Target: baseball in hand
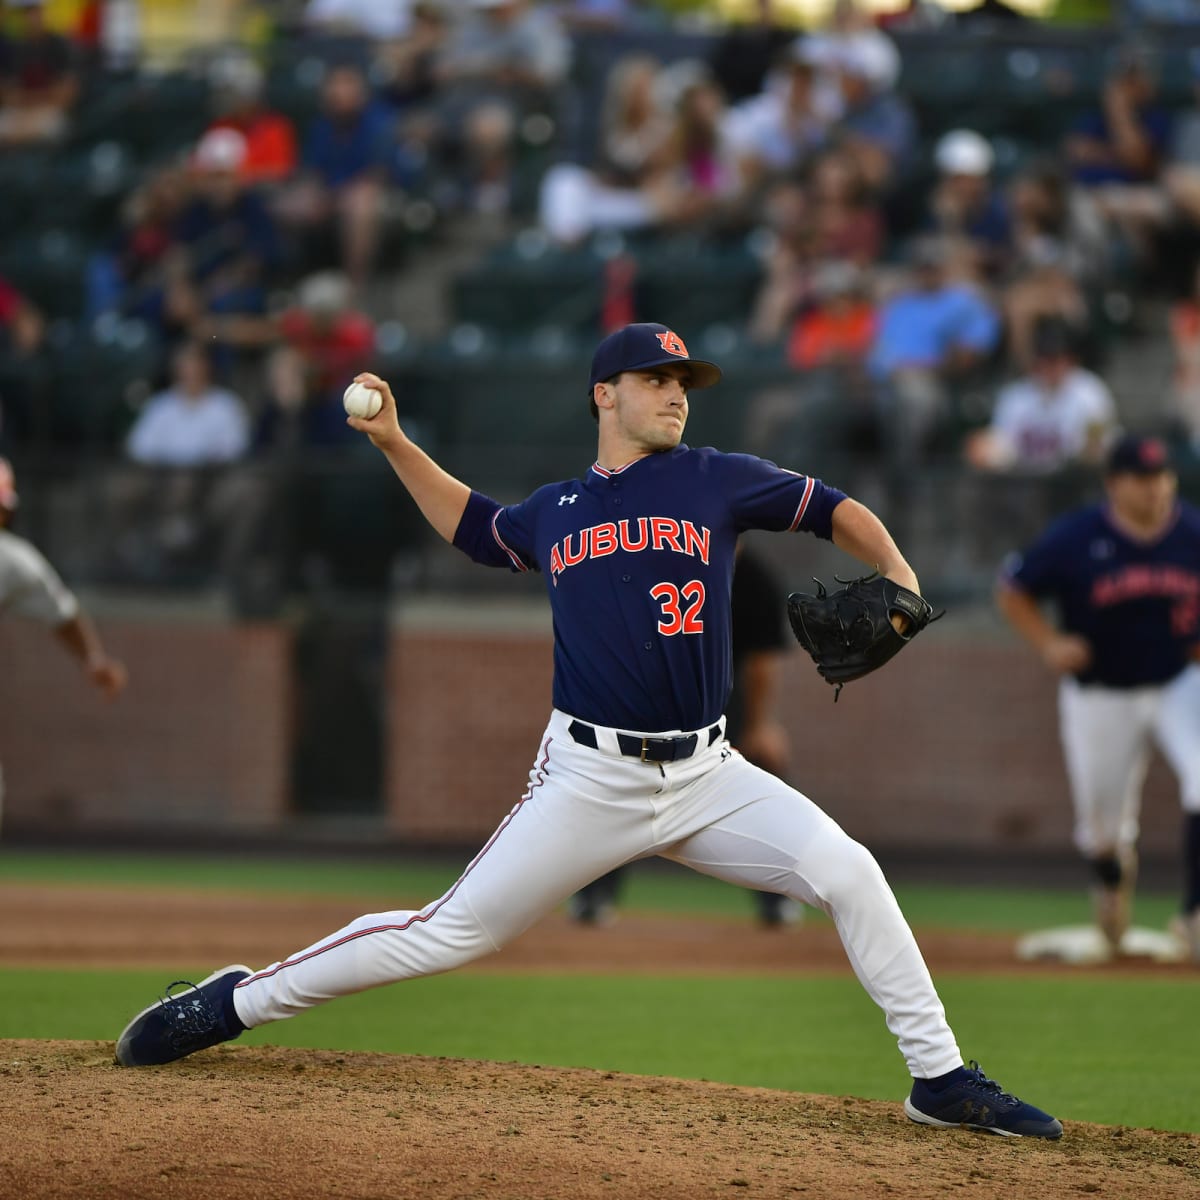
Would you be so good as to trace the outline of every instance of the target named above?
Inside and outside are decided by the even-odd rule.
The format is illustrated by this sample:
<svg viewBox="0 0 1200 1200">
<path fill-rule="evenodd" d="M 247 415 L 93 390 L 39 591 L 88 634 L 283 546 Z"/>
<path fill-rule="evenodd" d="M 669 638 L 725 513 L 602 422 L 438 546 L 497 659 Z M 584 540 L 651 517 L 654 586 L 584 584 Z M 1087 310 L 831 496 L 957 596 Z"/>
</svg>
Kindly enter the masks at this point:
<svg viewBox="0 0 1200 1200">
<path fill-rule="evenodd" d="M 345 411 L 349 416 L 365 419 L 373 418 L 382 408 L 382 397 L 380 391 L 359 382 L 354 382 L 345 390 L 343 399 Z"/>
</svg>

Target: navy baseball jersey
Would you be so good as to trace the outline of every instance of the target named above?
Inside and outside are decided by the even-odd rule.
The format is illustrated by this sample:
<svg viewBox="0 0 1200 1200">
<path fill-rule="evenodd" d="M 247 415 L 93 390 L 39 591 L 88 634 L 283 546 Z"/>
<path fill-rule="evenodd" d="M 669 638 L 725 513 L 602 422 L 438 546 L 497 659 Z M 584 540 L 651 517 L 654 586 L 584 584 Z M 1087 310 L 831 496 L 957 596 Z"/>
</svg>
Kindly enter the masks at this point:
<svg viewBox="0 0 1200 1200">
<path fill-rule="evenodd" d="M 700 729 L 719 720 L 731 689 L 730 592 L 737 536 L 748 529 L 801 530 L 831 539 L 833 510 L 846 495 L 814 478 L 789 471 L 754 456 L 680 446 L 611 471 L 595 463 L 583 478 L 544 486 L 521 503 L 506 507 L 473 491 L 455 536 L 455 544 L 478 563 L 544 573 L 555 625 L 553 702 L 557 709 L 598 725 L 645 732 Z"/>
<path fill-rule="evenodd" d="M 1173 522 L 1159 540 L 1143 543 L 1115 526 L 1105 504 L 1088 507 L 1057 520 L 1026 552 L 1005 566 L 1007 580 L 1037 597 L 1050 599 L 1056 605 L 1063 630 L 1086 638 L 1094 649 L 1091 665 L 1077 676 L 1080 682 L 1123 688 L 1162 683 L 1173 678 L 1185 667 L 1200 636 L 1200 509 L 1180 502 Z"/>
</svg>

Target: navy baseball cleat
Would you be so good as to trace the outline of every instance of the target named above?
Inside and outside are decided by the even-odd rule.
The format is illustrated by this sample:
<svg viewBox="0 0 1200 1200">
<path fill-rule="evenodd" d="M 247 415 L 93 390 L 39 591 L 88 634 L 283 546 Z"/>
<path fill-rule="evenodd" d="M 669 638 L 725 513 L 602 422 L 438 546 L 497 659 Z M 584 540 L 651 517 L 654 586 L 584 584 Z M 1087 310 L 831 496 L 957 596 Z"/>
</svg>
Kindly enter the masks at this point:
<svg viewBox="0 0 1200 1200">
<path fill-rule="evenodd" d="M 944 1086 L 936 1091 L 929 1081 L 917 1079 L 904 1105 L 906 1114 L 914 1122 L 943 1128 L 960 1126 L 1011 1137 L 1036 1137 L 1055 1140 L 1062 1136 L 1063 1128 L 1058 1119 L 1002 1090 L 999 1084 L 985 1076 L 978 1063 L 974 1061 L 951 1074 Z"/>
<path fill-rule="evenodd" d="M 201 1050 L 238 1037 L 245 1027 L 237 1017 L 232 1000 L 233 988 L 253 972 L 243 965 L 231 965 L 216 971 L 198 984 L 178 980 L 168 985 L 162 997 L 133 1018 L 116 1041 L 115 1063 L 128 1067 L 166 1064 Z M 177 987 L 189 989 L 172 994 L 172 989 Z"/>
</svg>

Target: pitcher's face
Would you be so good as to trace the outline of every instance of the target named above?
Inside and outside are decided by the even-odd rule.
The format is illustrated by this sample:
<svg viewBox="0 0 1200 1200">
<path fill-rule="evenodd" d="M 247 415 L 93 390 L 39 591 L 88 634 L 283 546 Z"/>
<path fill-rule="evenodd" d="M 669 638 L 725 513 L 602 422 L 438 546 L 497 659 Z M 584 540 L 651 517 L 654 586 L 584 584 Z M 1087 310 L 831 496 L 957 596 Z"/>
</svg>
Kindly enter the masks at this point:
<svg viewBox="0 0 1200 1200">
<path fill-rule="evenodd" d="M 632 445 L 646 452 L 652 452 L 672 449 L 681 442 L 688 415 L 687 387 L 690 377 L 689 368 L 683 364 L 668 364 L 642 371 L 626 371 L 611 381 L 612 411 L 618 434 Z"/>
</svg>

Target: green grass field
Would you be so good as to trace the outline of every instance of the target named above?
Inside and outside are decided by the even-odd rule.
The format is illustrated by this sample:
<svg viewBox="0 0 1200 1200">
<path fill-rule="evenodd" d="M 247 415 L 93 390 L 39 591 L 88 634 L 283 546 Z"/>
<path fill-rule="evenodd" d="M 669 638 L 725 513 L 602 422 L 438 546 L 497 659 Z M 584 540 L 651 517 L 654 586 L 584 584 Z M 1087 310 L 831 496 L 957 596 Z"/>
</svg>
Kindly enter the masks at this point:
<svg viewBox="0 0 1200 1200">
<path fill-rule="evenodd" d="M 881 1016 L 852 977 L 669 977 L 572 974 L 530 976 L 465 971 L 354 996 L 243 1037 L 246 1043 L 406 1053 L 598 1068 L 815 1092 L 899 1100 L 908 1078 Z M 938 986 L 964 1051 L 1011 1088 L 1067 1119 L 1200 1131 L 1200 975 L 1181 971 L 1177 977 L 1126 978 L 939 974 Z M 396 906 L 430 899 L 454 879 L 458 865 L 167 856 L 37 855 L 0 852 L 0 879 L 60 883 L 385 896 Z M 108 1039 L 167 982 L 161 972 L 0 969 L 0 1037 Z M 1086 919 L 1087 903 L 1079 894 L 927 886 L 896 889 L 914 926 L 1020 930 Z M 724 885 L 680 872 L 634 871 L 625 902 L 630 910 L 748 916 L 749 898 Z M 1160 927 L 1171 909 L 1170 897 L 1145 896 L 1137 919 Z M 202 975 L 216 963 L 181 964 L 180 974 Z"/>
</svg>

